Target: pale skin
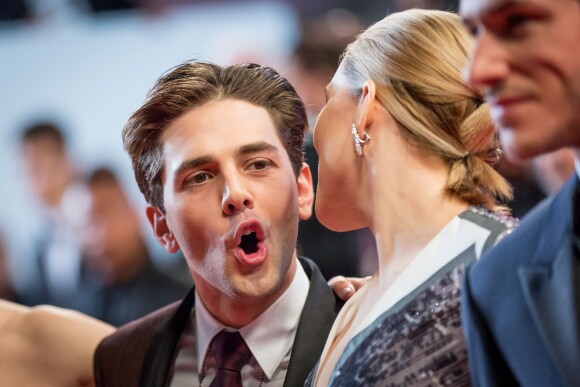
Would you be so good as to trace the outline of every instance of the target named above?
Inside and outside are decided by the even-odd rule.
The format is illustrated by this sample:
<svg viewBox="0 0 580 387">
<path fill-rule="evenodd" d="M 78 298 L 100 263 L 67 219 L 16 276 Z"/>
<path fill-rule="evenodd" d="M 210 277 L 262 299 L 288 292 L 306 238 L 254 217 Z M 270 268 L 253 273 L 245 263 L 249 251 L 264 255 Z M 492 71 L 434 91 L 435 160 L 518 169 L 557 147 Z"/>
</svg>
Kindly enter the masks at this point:
<svg viewBox="0 0 580 387">
<path fill-rule="evenodd" d="M 94 386 L 93 371 L 93 354 L 99 342 L 105 337 L 113 333 L 114 327 L 76 312 L 48 306 L 30 308 L 0 300 L 0 372 L 2 384 L 8 386 L 31 387 L 43 386 L 50 387 L 77 387 Z"/>
</svg>

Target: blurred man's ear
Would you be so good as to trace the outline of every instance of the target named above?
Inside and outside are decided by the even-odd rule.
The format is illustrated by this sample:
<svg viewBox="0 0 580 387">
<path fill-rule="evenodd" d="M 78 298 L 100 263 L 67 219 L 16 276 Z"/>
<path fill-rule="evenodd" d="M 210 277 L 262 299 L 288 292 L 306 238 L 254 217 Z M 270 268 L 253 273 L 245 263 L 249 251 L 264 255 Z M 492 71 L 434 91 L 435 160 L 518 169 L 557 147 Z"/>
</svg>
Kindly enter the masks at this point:
<svg viewBox="0 0 580 387">
<path fill-rule="evenodd" d="M 314 200 L 313 184 L 311 172 L 309 166 L 305 163 L 303 163 L 300 171 L 297 178 L 299 206 L 299 215 L 301 220 L 306 220 L 310 218 L 312 214 L 312 208 Z"/>
<path fill-rule="evenodd" d="M 180 248 L 175 237 L 168 226 L 165 214 L 157 207 L 148 205 L 146 209 L 146 216 L 153 230 L 156 239 L 164 248 L 168 253 L 176 253 Z"/>
</svg>

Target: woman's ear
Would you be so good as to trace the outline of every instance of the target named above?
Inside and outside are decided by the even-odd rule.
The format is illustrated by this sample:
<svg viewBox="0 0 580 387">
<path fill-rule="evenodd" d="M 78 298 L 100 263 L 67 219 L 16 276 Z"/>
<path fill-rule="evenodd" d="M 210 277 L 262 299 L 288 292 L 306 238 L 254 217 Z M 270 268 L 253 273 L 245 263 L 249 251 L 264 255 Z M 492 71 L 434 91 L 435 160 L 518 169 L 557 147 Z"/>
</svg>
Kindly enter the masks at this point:
<svg viewBox="0 0 580 387">
<path fill-rule="evenodd" d="M 146 213 L 147 218 L 153 230 L 156 239 L 164 248 L 168 253 L 176 253 L 180 248 L 178 243 L 170 229 L 165 214 L 157 207 L 147 206 Z"/>
<path fill-rule="evenodd" d="M 378 102 L 376 100 L 376 86 L 375 82 L 371 80 L 367 80 L 364 84 L 362 90 L 361 96 L 360 96 L 358 112 L 357 123 L 358 128 L 362 131 L 366 131 L 372 124 L 374 120 L 374 111 Z"/>
</svg>

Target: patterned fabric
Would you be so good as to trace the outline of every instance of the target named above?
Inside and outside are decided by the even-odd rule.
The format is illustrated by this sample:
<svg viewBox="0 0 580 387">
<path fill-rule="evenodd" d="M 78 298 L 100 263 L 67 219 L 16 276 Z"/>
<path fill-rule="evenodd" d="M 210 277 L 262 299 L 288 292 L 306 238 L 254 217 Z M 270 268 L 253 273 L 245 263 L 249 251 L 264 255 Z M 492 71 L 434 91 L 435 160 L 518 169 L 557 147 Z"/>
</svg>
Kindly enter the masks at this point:
<svg viewBox="0 0 580 387">
<path fill-rule="evenodd" d="M 403 305 L 399 305 L 386 312 L 370 326 L 350 342 L 333 375 L 330 384 L 336 386 L 463 386 L 470 385 L 464 338 L 461 330 L 460 313 L 460 280 L 466 265 L 463 263 L 435 279 L 425 288 L 409 301 L 403 299 Z"/>
<path fill-rule="evenodd" d="M 471 386 L 465 340 L 461 326 L 460 310 L 461 306 L 461 280 L 467 267 L 478 258 L 480 254 L 514 229 L 519 224 L 515 218 L 492 212 L 482 207 L 474 206 L 460 214 L 461 222 L 453 221 L 435 239 L 434 249 L 422 265 L 432 265 L 434 270 L 391 306 L 385 306 L 382 313 L 369 325 L 349 340 L 340 354 L 326 384 L 333 387 L 368 386 L 394 387 L 405 386 Z M 311 386 L 318 371 L 318 365 L 306 382 L 305 386 Z M 468 247 L 456 256 L 450 255 L 453 250 L 462 245 Z M 435 265 L 433 259 L 445 261 L 442 265 Z M 317 379 L 316 384 L 321 385 L 326 382 Z M 419 272 L 415 266 L 415 275 Z"/>
</svg>

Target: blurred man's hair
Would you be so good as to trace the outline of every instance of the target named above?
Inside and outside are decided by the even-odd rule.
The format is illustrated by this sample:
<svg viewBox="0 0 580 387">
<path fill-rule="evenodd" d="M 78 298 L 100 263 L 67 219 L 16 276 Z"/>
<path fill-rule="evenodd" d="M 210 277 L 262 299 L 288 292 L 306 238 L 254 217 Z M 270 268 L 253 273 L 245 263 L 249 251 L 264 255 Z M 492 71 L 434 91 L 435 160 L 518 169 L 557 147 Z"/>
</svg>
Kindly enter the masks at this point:
<svg viewBox="0 0 580 387">
<path fill-rule="evenodd" d="M 28 126 L 22 131 L 20 138 L 20 143 L 22 144 L 34 142 L 41 140 L 52 140 L 56 146 L 62 150 L 66 145 L 66 139 L 62 130 L 54 123 L 47 121 L 41 121 Z"/>
</svg>

